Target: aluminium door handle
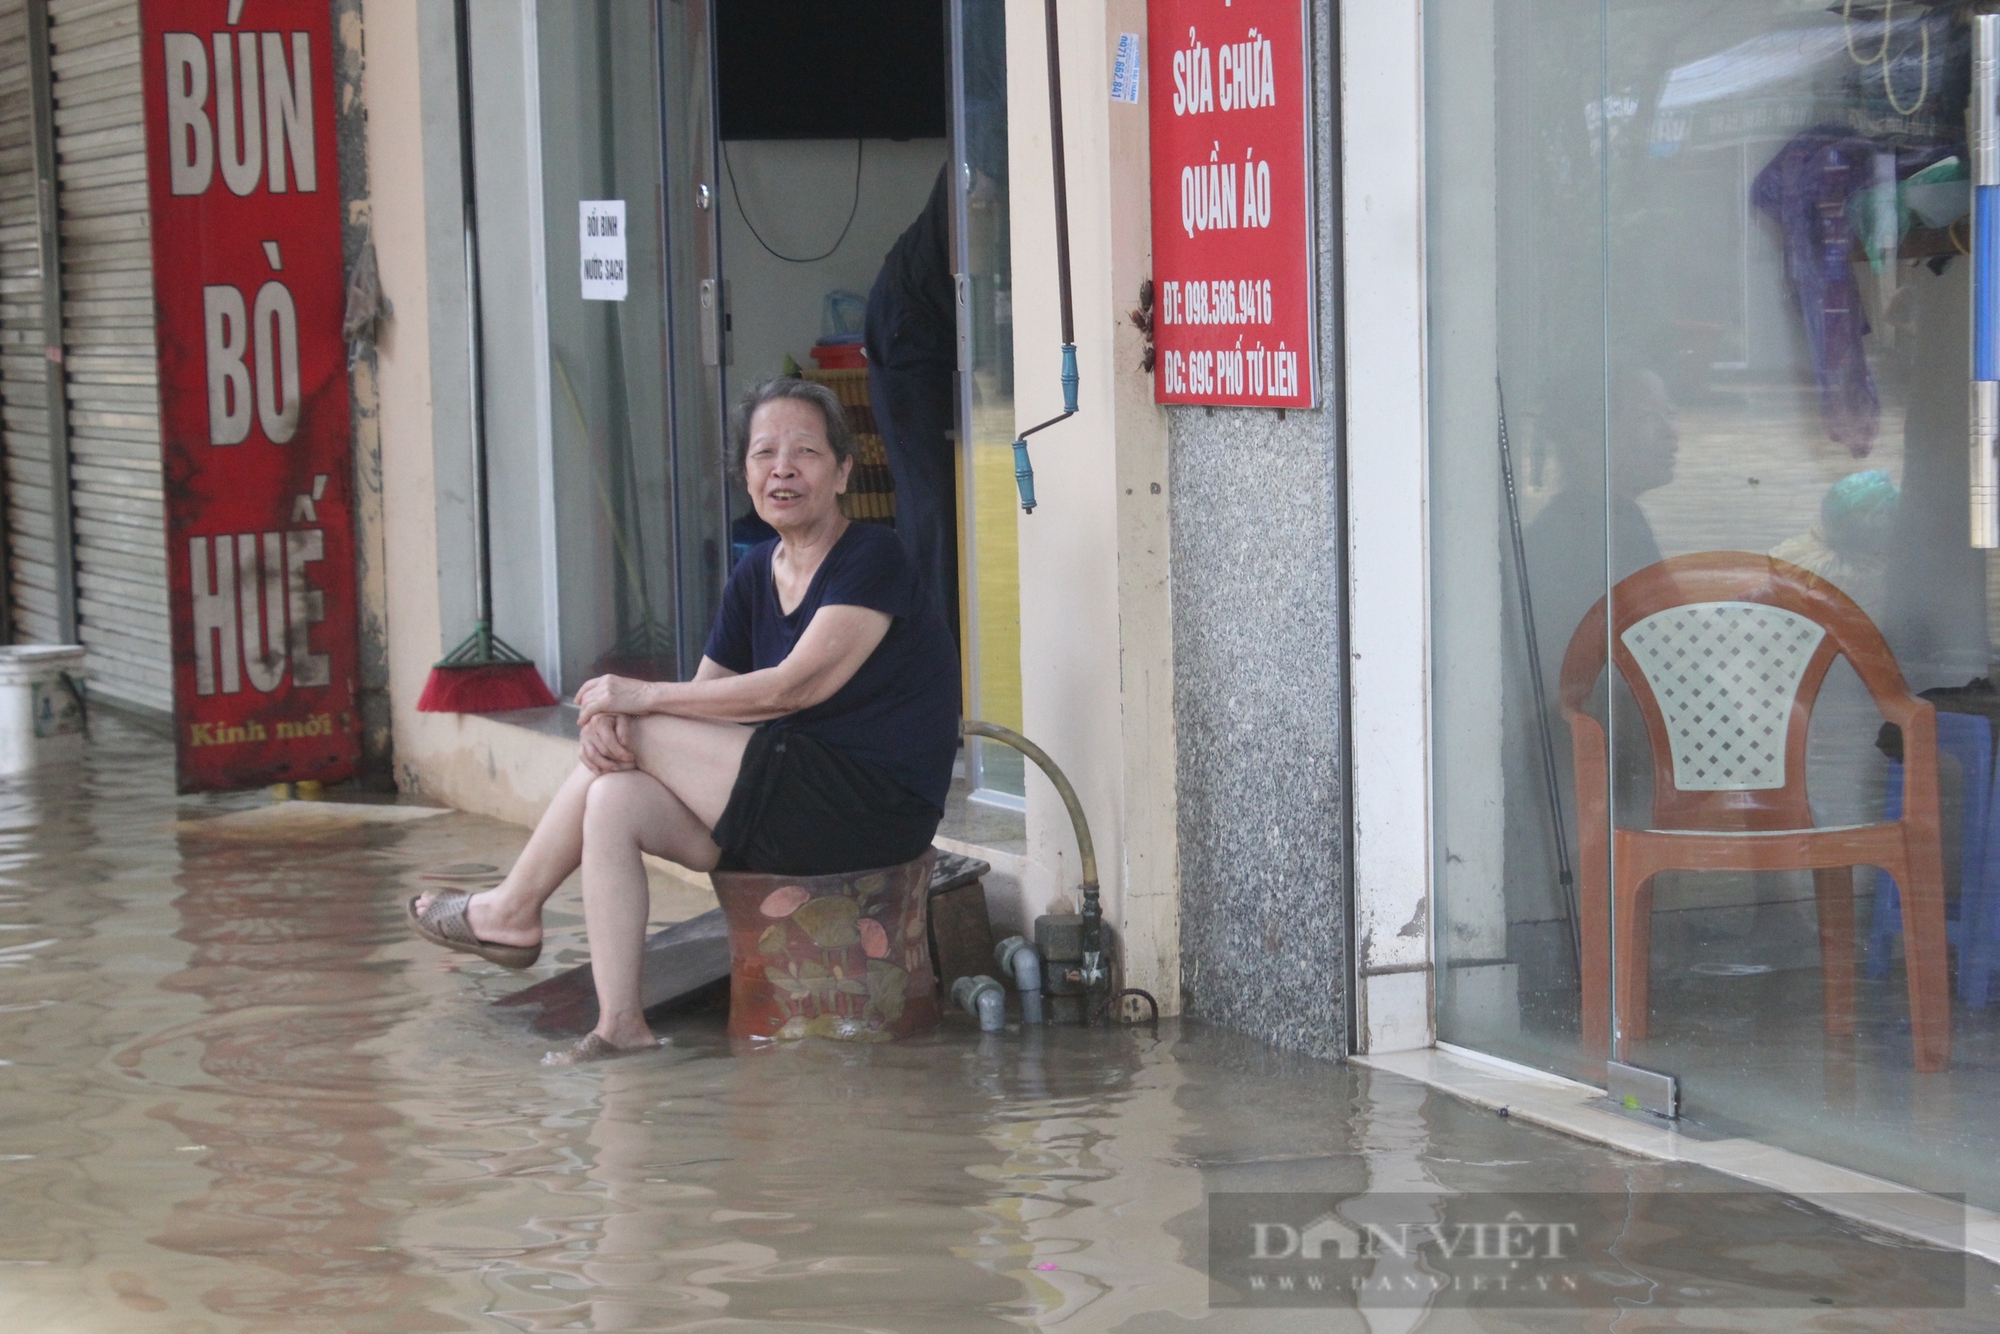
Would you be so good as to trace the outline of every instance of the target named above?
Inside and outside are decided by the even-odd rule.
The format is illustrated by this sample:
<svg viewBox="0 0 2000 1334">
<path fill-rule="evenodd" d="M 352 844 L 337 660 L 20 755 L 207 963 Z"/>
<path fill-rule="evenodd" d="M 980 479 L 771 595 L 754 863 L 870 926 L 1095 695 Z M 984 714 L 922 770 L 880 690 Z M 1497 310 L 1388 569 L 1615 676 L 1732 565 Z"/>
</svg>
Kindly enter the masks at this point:
<svg viewBox="0 0 2000 1334">
<path fill-rule="evenodd" d="M 704 278 L 699 281 L 698 296 L 698 319 L 700 335 L 702 365 L 706 367 L 718 367 L 726 363 L 726 286 L 722 279 Z"/>
</svg>

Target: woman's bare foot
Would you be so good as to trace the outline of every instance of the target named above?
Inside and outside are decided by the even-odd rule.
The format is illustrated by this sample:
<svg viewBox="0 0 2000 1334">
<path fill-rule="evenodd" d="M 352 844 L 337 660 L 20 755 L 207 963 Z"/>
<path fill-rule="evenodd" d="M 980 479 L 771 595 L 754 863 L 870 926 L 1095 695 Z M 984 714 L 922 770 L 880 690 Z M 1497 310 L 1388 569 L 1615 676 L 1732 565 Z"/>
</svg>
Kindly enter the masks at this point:
<svg viewBox="0 0 2000 1334">
<path fill-rule="evenodd" d="M 661 1040 L 652 1031 L 642 1015 L 634 1014 L 629 1016 L 601 1018 L 592 1035 L 619 1049 L 641 1049 L 662 1044 Z"/>
<path fill-rule="evenodd" d="M 671 1045 L 668 1039 L 656 1037 L 647 1030 L 644 1041 L 628 1045 L 614 1044 L 598 1032 L 589 1033 L 567 1051 L 552 1051 L 545 1054 L 540 1063 L 545 1066 L 573 1066 L 656 1050 Z"/>
<path fill-rule="evenodd" d="M 527 947 L 539 944 L 543 937 L 540 907 L 539 903 L 524 908 L 510 896 L 504 886 L 471 895 L 467 907 L 467 920 L 475 936 L 483 942 Z M 452 891 L 432 891 L 419 896 L 417 909 L 420 914 L 438 894 Z"/>
</svg>

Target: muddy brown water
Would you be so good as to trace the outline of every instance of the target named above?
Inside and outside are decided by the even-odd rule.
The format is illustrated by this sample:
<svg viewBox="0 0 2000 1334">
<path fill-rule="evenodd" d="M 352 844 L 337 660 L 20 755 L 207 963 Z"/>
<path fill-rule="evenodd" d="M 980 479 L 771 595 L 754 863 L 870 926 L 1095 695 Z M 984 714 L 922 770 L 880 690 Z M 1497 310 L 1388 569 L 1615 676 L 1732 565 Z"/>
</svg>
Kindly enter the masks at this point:
<svg viewBox="0 0 2000 1334">
<path fill-rule="evenodd" d="M 1829 1220 L 1774 1260 L 1756 1217 L 1717 1225 L 1711 1250 L 1718 1270 L 1816 1284 L 1819 1308 L 1680 1312 L 1639 1260 L 1646 1302 L 1578 1314 L 1423 1309 L 1258 1311 L 1211 1308 L 1204 1264 L 1209 1191 L 1731 1190 L 1736 1184 L 1699 1170 L 1643 1162 L 1461 1105 L 1397 1078 L 1304 1060 L 1199 1025 L 981 1036 L 962 1020 L 929 1037 L 880 1047 L 732 1045 L 713 1014 L 672 1022 L 672 1051 L 575 1071 L 537 1066 L 549 1042 L 489 1003 L 523 978 L 422 945 L 403 928 L 401 901 L 430 884 L 478 881 L 517 852 L 525 831 L 466 815 L 264 809 L 267 797 L 175 798 L 166 743 L 107 717 L 84 764 L 0 787 L 0 1331 L 888 1330 L 1937 1329 L 2000 1328 L 1995 1271 L 1974 1262 L 1960 1310 L 1879 1311 L 1881 1277 L 1908 1249 Z M 541 977 L 585 957 L 573 887 L 553 904 Z"/>
</svg>

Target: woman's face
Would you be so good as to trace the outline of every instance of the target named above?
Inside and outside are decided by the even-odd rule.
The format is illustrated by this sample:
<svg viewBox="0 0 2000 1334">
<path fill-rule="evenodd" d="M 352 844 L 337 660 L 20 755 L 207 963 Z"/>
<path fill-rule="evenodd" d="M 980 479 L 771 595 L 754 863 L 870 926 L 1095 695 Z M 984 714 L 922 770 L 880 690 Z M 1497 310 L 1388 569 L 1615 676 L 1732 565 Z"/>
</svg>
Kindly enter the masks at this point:
<svg viewBox="0 0 2000 1334">
<path fill-rule="evenodd" d="M 839 462 L 827 438 L 824 417 L 816 405 L 799 399 L 778 399 L 761 405 L 753 415 L 745 466 L 747 487 L 758 516 L 781 533 L 828 521 L 838 510 L 837 496 L 846 490 L 851 461 Z"/>
</svg>

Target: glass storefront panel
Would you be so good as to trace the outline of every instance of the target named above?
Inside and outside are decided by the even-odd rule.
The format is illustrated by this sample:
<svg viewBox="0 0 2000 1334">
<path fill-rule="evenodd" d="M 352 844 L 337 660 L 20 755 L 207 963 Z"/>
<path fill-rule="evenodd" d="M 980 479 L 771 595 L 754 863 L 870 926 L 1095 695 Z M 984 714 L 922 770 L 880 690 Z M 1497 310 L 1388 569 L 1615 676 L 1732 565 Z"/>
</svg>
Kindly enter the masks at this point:
<svg viewBox="0 0 2000 1334">
<path fill-rule="evenodd" d="M 1439 1036 L 1600 1083 L 1606 1056 L 1680 1078 L 1686 1117 L 1716 1134 L 1746 1134 L 1921 1186 L 2000 1203 L 1985 1144 L 2000 1123 L 2000 1019 L 1989 994 L 2000 936 L 2000 815 L 1995 790 L 1987 554 L 1968 542 L 1971 226 L 1964 111 L 1972 63 L 1965 7 L 1753 0 L 1700 11 L 1661 0 L 1438 0 L 1427 8 Z"/>
<path fill-rule="evenodd" d="M 1553 713 L 1555 673 L 1571 630 L 1605 590 L 1606 520 L 1602 501 L 1601 360 L 1604 303 L 1601 198 L 1584 108 L 1598 101 L 1598 31 L 1595 0 L 1506 7 L 1465 1 L 1427 6 L 1428 283 L 1431 296 L 1432 571 L 1435 735 L 1451 742 L 1434 746 L 1439 1036 L 1582 1077 L 1595 1077 L 1580 1052 L 1577 952 L 1570 907 L 1579 850 L 1567 735 L 1536 726 L 1538 698 Z M 1505 70 L 1539 53 L 1535 80 L 1508 80 Z M 1512 489 L 1502 468 L 1503 405 Z M 1529 668 L 1532 627 L 1542 691 Z"/>
<path fill-rule="evenodd" d="M 671 497 L 676 534 L 679 660 L 683 680 L 695 674 L 732 560 L 728 527 L 733 489 L 727 479 L 722 372 L 728 345 L 727 320 L 719 305 L 721 262 L 715 190 L 717 159 L 713 38 L 708 4 L 652 1 L 659 26 L 659 115 L 666 160 L 662 189 L 665 218 L 667 346 L 675 492 Z M 628 5 L 649 0 L 619 0 Z"/>
<path fill-rule="evenodd" d="M 727 570 L 729 505 L 724 463 L 720 369 L 727 355 L 713 196 L 715 132 L 708 5 L 637 0 L 540 0 L 535 9 L 550 399 L 551 472 L 555 501 L 561 685 L 568 692 L 601 671 L 657 680 L 693 675 Z M 622 299 L 585 291 L 580 275 L 584 203 L 609 200 L 623 206 L 625 281 Z"/>
<path fill-rule="evenodd" d="M 677 676 L 672 458 L 669 408 L 659 53 L 655 6 L 645 0 L 542 0 L 537 9 L 554 483 L 557 531 L 562 690 L 572 692 L 591 676 L 609 671 L 649 680 Z M 581 273 L 580 205 L 589 200 L 622 202 L 627 274 L 623 300 L 585 293 Z"/>
<path fill-rule="evenodd" d="M 1015 434 L 1004 0 L 961 0 L 954 6 L 956 102 L 955 151 L 959 169 L 957 266 L 961 276 L 961 461 L 962 605 L 966 634 L 966 715 L 1018 729 L 1022 726 L 1022 684 L 1019 642 L 1018 507 L 1011 443 Z M 1011 805 L 1025 798 L 1023 759 L 1015 750 L 974 740 L 968 743 L 973 790 Z"/>
</svg>

